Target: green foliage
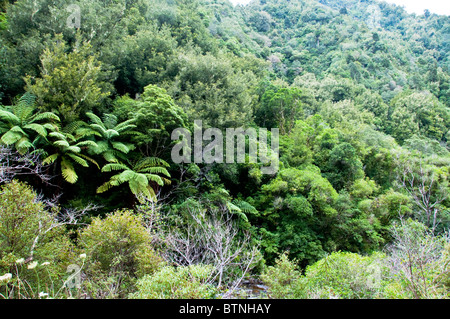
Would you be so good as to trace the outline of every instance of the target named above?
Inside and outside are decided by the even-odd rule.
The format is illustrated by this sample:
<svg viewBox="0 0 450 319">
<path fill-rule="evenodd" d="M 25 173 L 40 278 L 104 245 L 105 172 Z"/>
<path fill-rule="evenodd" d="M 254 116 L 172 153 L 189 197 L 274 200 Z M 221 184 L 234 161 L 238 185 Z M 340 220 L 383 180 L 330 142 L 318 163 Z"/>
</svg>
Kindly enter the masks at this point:
<svg viewBox="0 0 450 319">
<path fill-rule="evenodd" d="M 391 122 L 389 132 L 401 143 L 415 134 L 420 133 L 426 136 L 437 140 L 438 141 L 442 140 L 447 132 L 450 124 L 450 114 L 448 108 L 441 104 L 436 97 L 429 93 L 410 92 L 405 91 L 394 98 L 391 102 L 392 112 L 390 116 Z"/>
<path fill-rule="evenodd" d="M 300 116 L 302 111 L 300 99 L 301 95 L 301 91 L 297 88 L 276 88 L 270 88 L 265 91 L 261 98 L 261 104 L 255 115 L 255 122 L 263 127 L 271 128 L 278 127 L 281 135 L 290 134 L 294 126 L 295 120 Z"/>
<path fill-rule="evenodd" d="M 268 288 L 268 297 L 276 299 L 301 299 L 305 298 L 303 283 L 300 270 L 299 270 L 295 260 L 289 260 L 287 253 L 282 253 L 275 261 L 275 265 L 267 267 L 261 275 L 261 279 Z"/>
<path fill-rule="evenodd" d="M 118 163 L 111 163 L 107 164 L 102 168 L 102 172 L 122 171 L 121 172 L 111 177 L 109 181 L 97 188 L 97 193 L 102 193 L 107 191 L 112 187 L 127 183 L 131 191 L 141 203 L 146 200 L 156 201 L 155 188 L 160 187 L 166 184 L 170 184 L 170 175 L 166 168 L 169 166 L 164 160 L 157 158 L 152 158 L 148 157 L 142 159 L 130 167 L 124 164 Z"/>
<path fill-rule="evenodd" d="M 229 1 L 203 0 L 106 1 L 100 0 L 19 0 L 0 3 L 0 144 L 15 148 L 19 153 L 36 152 L 43 156 L 46 174 L 57 175 L 55 185 L 44 185 L 32 178 L 26 179 L 47 196 L 58 194 L 61 206 L 91 202 L 103 207 L 96 215 L 135 205 L 137 196 L 144 218 L 122 209 L 102 220 L 89 213 L 83 219 L 88 225 L 74 241 L 79 246 L 73 248 L 62 227 L 48 232 L 31 248 L 38 232 L 61 218 L 57 209 L 49 210 L 16 181 L 4 186 L 0 218 L 1 272 L 8 273 L 9 286 L 1 285 L 2 296 L 37 298 L 42 290 L 52 296 L 69 296 L 75 291 L 51 292 L 63 275 L 71 251 L 82 247 L 88 255 L 83 264 L 83 289 L 74 292 L 97 298 L 135 297 L 150 298 L 215 298 L 218 287 L 231 287 L 243 274 L 255 275 L 265 268 L 262 277 L 268 285 L 270 296 L 277 298 L 448 298 L 448 244 L 444 235 L 450 222 L 448 182 L 450 127 L 449 18 L 437 14 L 411 15 L 399 7 L 377 1 L 339 0 L 275 0 L 253 1 L 245 6 L 233 6 Z M 280 129 L 280 166 L 276 175 L 263 175 L 260 164 L 170 164 L 171 132 L 178 127 L 192 130 L 192 121 L 202 119 L 204 128 L 259 127 Z M 83 17 L 79 29 L 67 26 L 68 5 L 79 5 Z M 0 167 L 22 174 L 23 170 L 0 149 Z M 166 260 L 179 266 L 159 268 L 161 260 L 151 246 L 153 240 Z M 17 261 L 32 254 L 38 264 L 32 269 Z M 201 254 L 180 254 L 180 247 L 193 247 Z M 409 217 L 415 221 L 390 228 L 400 219 Z M 29 283 L 31 291 L 17 292 Z M 372 254 L 383 249 L 387 255 Z"/>
<path fill-rule="evenodd" d="M 107 215 L 105 219 L 94 218 L 89 226 L 81 231 L 79 237 L 79 246 L 86 252 L 86 272 L 89 278 L 84 287 L 92 296 L 100 298 L 104 297 L 111 298 L 124 297 L 133 289 L 136 278 L 156 272 L 162 265 L 163 261 L 154 250 L 151 243 L 152 239 L 143 224 L 142 217 L 134 215 L 132 211 L 122 210 Z M 108 288 L 109 284 L 113 286 Z"/>
<path fill-rule="evenodd" d="M 202 55 L 193 50 L 181 55 L 174 63 L 173 67 L 177 74 L 172 82 L 164 85 L 171 96 L 176 97 L 175 101 L 186 113 L 190 121 L 201 119 L 205 122 L 204 126 L 221 128 L 234 127 L 240 127 L 251 120 L 254 105 L 257 97 L 254 91 L 258 80 L 254 73 L 246 67 L 239 68 L 235 65 L 243 62 L 229 54 L 221 53 L 216 56 L 209 53 Z"/>
<path fill-rule="evenodd" d="M 66 267 L 75 261 L 74 254 L 74 247 L 65 231 L 65 226 L 56 221 L 58 210 L 47 211 L 43 202 L 39 201 L 37 195 L 30 186 L 16 181 L 1 186 L 0 198 L 2 205 L 0 212 L 0 273 L 12 273 L 11 281 L 7 286 L 4 282 L 0 282 L 0 293 L 2 298 L 39 298 L 39 293 L 43 292 L 55 297 L 60 291 L 65 277 Z"/>
<path fill-rule="evenodd" d="M 362 164 L 357 155 L 354 147 L 348 143 L 343 143 L 334 147 L 329 154 L 328 164 L 327 170 L 325 174 L 333 185 L 335 189 L 339 190 L 345 187 L 347 187 L 356 180 L 363 177 L 364 175 L 362 168 Z"/>
<path fill-rule="evenodd" d="M 176 105 L 170 95 L 163 89 L 155 85 L 149 85 L 144 88 L 144 91 L 136 101 L 127 96 L 119 97 L 114 103 L 114 113 L 120 120 L 127 121 L 132 121 L 136 127 L 136 131 L 141 134 L 133 134 L 132 139 L 146 156 L 157 156 L 171 144 L 170 136 L 172 131 L 177 128 L 182 128 L 186 126 L 186 116 L 181 108 Z"/>
<path fill-rule="evenodd" d="M 151 276 L 145 276 L 137 282 L 137 292 L 130 295 L 130 299 L 215 299 L 218 291 L 209 281 L 212 274 L 212 266 L 198 264 L 193 266 L 175 267 L 166 266 Z"/>
<path fill-rule="evenodd" d="M 48 151 L 43 160 L 43 164 L 55 164 L 54 168 L 59 167 L 62 176 L 64 180 L 72 184 L 76 183 L 78 179 L 78 175 L 75 168 L 74 163 L 83 167 L 88 167 L 90 162 L 98 166 L 97 162 L 90 157 L 84 154 L 86 148 L 93 147 L 97 147 L 96 143 L 90 140 L 84 138 L 91 133 L 84 130 L 79 126 L 85 124 L 82 122 L 72 122 L 71 125 L 65 127 L 58 131 L 49 133 L 49 142 Z"/>
<path fill-rule="evenodd" d="M 7 107 L 0 108 L 0 126 L 1 142 L 5 145 L 14 145 L 15 149 L 22 155 L 30 150 L 36 150 L 40 144 L 47 141 L 47 137 L 49 133 L 57 130 L 57 125 L 60 120 L 58 116 L 51 112 L 37 112 L 35 105 L 35 97 L 26 92 L 18 101 L 16 105 Z"/>
<path fill-rule="evenodd" d="M 388 265 L 391 271 L 390 284 L 386 289 L 387 298 L 441 299 L 449 297 L 448 290 L 448 278 L 450 271 L 450 262 L 448 252 L 449 239 L 448 236 L 436 236 L 422 223 L 409 219 L 394 224 L 391 230 L 393 240 L 392 244 L 388 247 L 389 256 Z"/>
<path fill-rule="evenodd" d="M 365 257 L 355 254 L 342 252 L 338 252 L 330 255 L 307 268 L 305 272 L 305 276 L 306 286 L 310 297 L 332 299 L 336 298 L 341 299 L 371 299 L 380 297 L 380 290 L 385 270 L 383 264 L 384 254 L 378 254 Z"/>
<path fill-rule="evenodd" d="M 91 152 L 96 155 L 101 155 L 105 161 L 112 163 L 117 163 L 120 157 L 122 161 L 126 160 L 125 155 L 136 148 L 132 143 L 122 142 L 118 139 L 126 135 L 130 135 L 137 132 L 131 131 L 136 127 L 134 118 L 120 123 L 119 124 L 116 116 L 111 114 L 104 114 L 103 121 L 96 115 L 92 113 L 86 113 L 86 115 L 91 120 L 90 127 L 93 131 L 95 131 L 100 140 L 96 142 L 96 146 L 90 148 Z"/>
<path fill-rule="evenodd" d="M 56 112 L 64 123 L 69 123 L 79 118 L 79 116 L 91 110 L 103 101 L 110 93 L 110 86 L 103 80 L 104 74 L 102 71 L 101 63 L 97 61 L 96 56 L 92 54 L 90 43 L 80 41 L 82 40 L 78 36 L 72 52 L 66 52 L 66 45 L 62 35 L 57 35 L 52 44 L 43 51 L 41 58 L 41 78 L 33 78 L 29 75 L 26 79 L 26 90 L 33 94 L 37 97 L 37 103 L 42 110 L 47 111 Z"/>
</svg>

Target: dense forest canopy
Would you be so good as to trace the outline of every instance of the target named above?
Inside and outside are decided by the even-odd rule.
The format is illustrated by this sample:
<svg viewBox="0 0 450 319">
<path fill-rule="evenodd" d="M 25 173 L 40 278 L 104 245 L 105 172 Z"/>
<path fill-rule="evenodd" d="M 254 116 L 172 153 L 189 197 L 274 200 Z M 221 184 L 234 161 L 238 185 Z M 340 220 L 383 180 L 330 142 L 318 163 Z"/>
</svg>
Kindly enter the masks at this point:
<svg viewBox="0 0 450 319">
<path fill-rule="evenodd" d="M 0 298 L 85 298 L 220 298 L 237 292 L 244 279 L 262 280 L 271 298 L 448 298 L 450 294 L 450 200 L 449 195 L 450 137 L 450 17 L 425 11 L 422 15 L 408 14 L 402 7 L 375 0 L 253 0 L 247 5 L 234 6 L 227 0 L 0 0 L 0 276 Z M 205 163 L 174 163 L 172 131 L 180 128 L 194 134 L 196 120 L 201 120 L 204 128 L 279 129 L 279 166 L 275 174 L 265 174 L 261 162 Z M 82 280 L 76 285 L 57 286 L 53 283 L 67 281 L 67 266 L 79 265 Z"/>
</svg>

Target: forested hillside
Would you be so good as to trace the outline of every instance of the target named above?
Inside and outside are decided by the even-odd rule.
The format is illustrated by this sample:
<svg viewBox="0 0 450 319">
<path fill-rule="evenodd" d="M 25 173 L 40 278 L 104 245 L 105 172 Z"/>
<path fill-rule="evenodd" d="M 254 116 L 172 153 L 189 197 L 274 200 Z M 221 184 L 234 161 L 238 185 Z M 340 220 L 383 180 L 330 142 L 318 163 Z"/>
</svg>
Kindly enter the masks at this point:
<svg viewBox="0 0 450 319">
<path fill-rule="evenodd" d="M 234 6 L 227 0 L 0 0 L 0 298 L 244 298 L 244 283 L 255 282 L 264 286 L 263 298 L 450 298 L 450 187 L 450 17 L 425 11 L 423 15 L 409 15 L 403 8 L 375 0 L 253 0 L 250 4 Z M 232 128 L 279 130 L 279 166 L 275 174 L 264 174 L 264 163 L 251 161 L 246 154 L 245 161 L 176 163 L 173 159 L 173 130 L 184 129 L 194 135 L 199 119 L 204 128 L 225 130 Z"/>
</svg>

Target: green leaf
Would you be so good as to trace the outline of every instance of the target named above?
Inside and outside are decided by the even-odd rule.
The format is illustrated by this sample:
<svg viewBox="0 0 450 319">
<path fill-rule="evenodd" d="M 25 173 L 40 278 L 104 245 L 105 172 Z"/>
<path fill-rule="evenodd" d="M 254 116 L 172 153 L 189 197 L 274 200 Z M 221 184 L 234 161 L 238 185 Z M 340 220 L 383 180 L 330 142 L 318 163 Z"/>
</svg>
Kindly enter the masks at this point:
<svg viewBox="0 0 450 319">
<path fill-rule="evenodd" d="M 1 140 L 4 144 L 9 145 L 13 144 L 20 140 L 23 136 L 23 135 L 16 132 L 10 131 L 6 132 L 1 138 Z"/>
<path fill-rule="evenodd" d="M 122 170 L 127 170 L 129 169 L 126 165 L 118 163 L 109 163 L 111 164 L 106 164 L 102 169 L 101 171 L 104 172 L 108 172 Z"/>
<path fill-rule="evenodd" d="M 78 175 L 77 175 L 75 170 L 71 162 L 69 161 L 64 157 L 63 157 L 61 161 L 61 170 L 63 178 L 68 182 L 72 184 L 76 183 L 78 179 Z"/>
<path fill-rule="evenodd" d="M 119 151 L 120 151 L 125 154 L 129 153 L 130 149 L 123 143 L 119 142 L 112 142 L 112 144 L 113 148 Z"/>
<path fill-rule="evenodd" d="M 5 110 L 0 110 L 0 120 L 11 124 L 12 125 L 16 125 L 20 123 L 21 122 L 19 118 L 15 115 L 12 113 Z"/>
<path fill-rule="evenodd" d="M 82 158 L 76 155 L 68 153 L 67 156 L 68 156 L 73 159 L 76 163 L 84 167 L 89 167 L 88 162 Z"/>
<path fill-rule="evenodd" d="M 42 161 L 43 164 L 45 165 L 54 163 L 59 156 L 59 155 L 60 154 L 57 153 L 53 154 L 49 156 Z"/>
</svg>

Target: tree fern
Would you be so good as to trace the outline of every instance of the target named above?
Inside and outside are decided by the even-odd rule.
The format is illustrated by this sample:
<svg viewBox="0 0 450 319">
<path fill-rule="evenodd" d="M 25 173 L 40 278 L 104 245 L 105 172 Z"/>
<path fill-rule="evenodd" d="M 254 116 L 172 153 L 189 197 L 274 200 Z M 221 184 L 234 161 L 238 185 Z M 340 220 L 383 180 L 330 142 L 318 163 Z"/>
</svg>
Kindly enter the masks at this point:
<svg viewBox="0 0 450 319">
<path fill-rule="evenodd" d="M 171 176 L 165 167 L 155 166 L 159 163 L 168 164 L 164 161 L 156 158 L 144 158 L 131 167 L 128 166 L 122 163 L 108 163 L 102 168 L 102 172 L 107 172 L 119 171 L 121 172 L 112 176 L 109 181 L 97 188 L 97 193 L 102 193 L 108 191 L 114 186 L 118 186 L 124 183 L 128 183 L 129 189 L 141 203 L 146 199 L 152 201 L 156 201 L 156 195 L 151 183 L 161 186 L 170 184 L 170 180 L 167 178 Z"/>
<path fill-rule="evenodd" d="M 86 113 L 91 122 L 89 125 L 91 130 L 95 132 L 98 148 L 91 148 L 92 154 L 98 155 L 102 155 L 107 162 L 116 163 L 120 160 L 125 161 L 126 159 L 125 155 L 135 148 L 133 144 L 119 141 L 121 135 L 131 131 L 136 126 L 133 124 L 134 120 L 128 120 L 118 124 L 117 117 L 111 114 L 105 114 L 102 119 L 93 113 Z"/>
<path fill-rule="evenodd" d="M 52 132 L 58 128 L 59 117 L 55 114 L 50 112 L 40 113 L 35 106 L 35 97 L 29 93 L 25 93 L 13 106 L 0 107 L 0 133 L 1 135 L 0 142 L 6 145 L 14 145 L 16 149 L 22 154 L 27 153 L 31 148 L 36 149 L 46 143 L 49 132 Z"/>
</svg>

